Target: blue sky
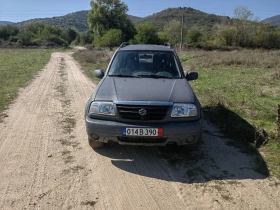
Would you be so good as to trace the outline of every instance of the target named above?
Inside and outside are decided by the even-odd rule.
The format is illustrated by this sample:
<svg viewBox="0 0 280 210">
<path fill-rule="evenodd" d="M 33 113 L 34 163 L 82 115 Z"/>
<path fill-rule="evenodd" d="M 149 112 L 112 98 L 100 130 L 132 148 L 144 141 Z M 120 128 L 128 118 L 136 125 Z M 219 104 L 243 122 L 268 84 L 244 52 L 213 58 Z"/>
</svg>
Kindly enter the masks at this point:
<svg viewBox="0 0 280 210">
<path fill-rule="evenodd" d="M 144 17 L 171 7 L 191 7 L 208 13 L 232 17 L 234 8 L 239 5 L 248 6 L 249 10 L 251 10 L 255 16 L 258 16 L 262 20 L 271 16 L 280 15 L 280 0 L 229 0 L 164 0 L 123 0 L 129 6 L 129 14 L 136 16 Z M 29 19 L 38 18 L 60 16 L 73 12 L 91 9 L 90 4 L 90 0 L 17 0 L 0 0 L 0 21 L 7 21 L 18 22 Z"/>
</svg>

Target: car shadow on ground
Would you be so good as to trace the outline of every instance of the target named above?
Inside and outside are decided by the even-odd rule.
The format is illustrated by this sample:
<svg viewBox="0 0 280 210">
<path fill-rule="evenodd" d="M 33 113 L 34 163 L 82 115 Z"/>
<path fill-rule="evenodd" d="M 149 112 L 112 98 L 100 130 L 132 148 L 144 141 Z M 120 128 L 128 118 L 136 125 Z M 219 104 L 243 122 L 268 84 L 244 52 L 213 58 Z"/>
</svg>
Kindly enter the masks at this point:
<svg viewBox="0 0 280 210">
<path fill-rule="evenodd" d="M 116 144 L 112 146 L 96 149 L 94 151 L 101 155 L 111 159 L 112 165 L 122 170 L 136 175 L 174 182 L 191 183 L 204 183 L 213 180 L 232 180 L 255 179 L 264 179 L 269 177 L 269 171 L 264 161 L 259 153 L 255 149 L 238 145 L 234 141 L 227 138 L 217 129 L 209 123 L 205 122 L 203 128 L 203 140 L 200 148 L 196 151 L 179 150 L 175 147 L 154 147 L 132 146 L 123 146 Z"/>
</svg>

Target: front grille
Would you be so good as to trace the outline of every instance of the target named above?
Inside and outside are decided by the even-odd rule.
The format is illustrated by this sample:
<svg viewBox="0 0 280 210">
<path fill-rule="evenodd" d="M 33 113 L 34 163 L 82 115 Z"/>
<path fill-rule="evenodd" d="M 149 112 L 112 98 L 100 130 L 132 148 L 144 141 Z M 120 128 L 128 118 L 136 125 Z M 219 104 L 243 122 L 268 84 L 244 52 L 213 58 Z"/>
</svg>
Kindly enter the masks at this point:
<svg viewBox="0 0 280 210">
<path fill-rule="evenodd" d="M 169 106 L 165 106 L 147 105 L 117 105 L 117 109 L 119 114 L 121 118 L 131 120 L 141 120 L 145 121 L 158 120 L 163 120 L 168 112 Z M 142 110 L 140 109 L 145 109 L 146 111 L 146 115 L 143 116 L 139 114 L 139 110 Z"/>
<path fill-rule="evenodd" d="M 167 139 L 168 138 L 156 137 L 118 137 L 118 140 L 125 143 L 164 143 Z"/>
</svg>

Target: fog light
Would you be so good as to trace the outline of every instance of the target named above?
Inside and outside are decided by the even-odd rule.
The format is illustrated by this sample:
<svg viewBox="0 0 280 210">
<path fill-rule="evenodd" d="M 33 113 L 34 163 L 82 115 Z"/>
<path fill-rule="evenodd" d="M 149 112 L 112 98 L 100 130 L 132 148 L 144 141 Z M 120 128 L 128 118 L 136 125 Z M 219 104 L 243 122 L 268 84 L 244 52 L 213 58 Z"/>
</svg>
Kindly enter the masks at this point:
<svg viewBox="0 0 280 210">
<path fill-rule="evenodd" d="M 187 142 L 190 143 L 194 142 L 195 140 L 195 136 L 191 135 L 192 136 L 188 136 L 186 139 Z"/>
<path fill-rule="evenodd" d="M 92 132 L 91 137 L 93 140 L 98 140 L 99 138 L 98 134 L 94 133 L 93 134 Z"/>
</svg>

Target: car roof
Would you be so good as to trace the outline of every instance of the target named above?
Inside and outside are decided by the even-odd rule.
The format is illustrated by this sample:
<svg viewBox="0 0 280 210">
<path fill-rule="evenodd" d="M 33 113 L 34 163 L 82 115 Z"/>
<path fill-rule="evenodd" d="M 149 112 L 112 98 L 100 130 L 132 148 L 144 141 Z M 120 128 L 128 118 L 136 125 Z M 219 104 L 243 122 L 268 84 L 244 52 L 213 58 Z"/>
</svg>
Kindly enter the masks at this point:
<svg viewBox="0 0 280 210">
<path fill-rule="evenodd" d="M 174 49 L 169 45 L 154 45 L 142 44 L 138 44 L 136 45 L 126 45 L 122 46 L 122 44 L 118 49 L 118 51 L 139 51 L 137 50 L 143 51 L 147 50 L 148 51 L 167 51 L 174 52 Z"/>
</svg>

